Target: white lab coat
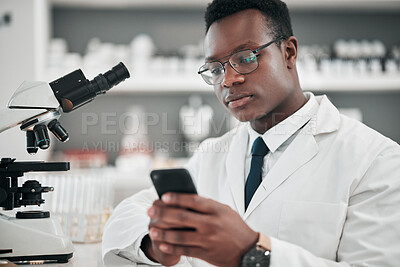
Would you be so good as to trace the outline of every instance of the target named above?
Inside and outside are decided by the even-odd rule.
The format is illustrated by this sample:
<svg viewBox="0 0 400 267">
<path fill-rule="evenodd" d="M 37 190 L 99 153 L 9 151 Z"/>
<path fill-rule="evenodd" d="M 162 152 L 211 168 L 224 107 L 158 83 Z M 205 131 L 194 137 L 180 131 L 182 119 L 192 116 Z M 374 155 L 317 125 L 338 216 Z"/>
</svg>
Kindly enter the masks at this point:
<svg viewBox="0 0 400 267">
<path fill-rule="evenodd" d="M 400 146 L 394 142 L 359 122 L 342 115 L 324 95 L 316 98 L 319 105 L 316 115 L 299 133 L 266 176 L 250 202 L 248 209 L 244 212 L 244 172 L 245 152 L 247 147 L 248 133 L 246 126 L 241 126 L 219 138 L 206 140 L 192 158 L 187 167 L 195 180 L 199 194 L 228 205 L 238 212 L 250 227 L 271 237 L 271 267 L 284 267 L 373 266 L 400 266 Z M 141 239 L 146 234 L 149 221 L 146 211 L 157 197 L 153 188 L 141 192 L 127 199 L 117 207 L 107 224 L 103 238 L 103 257 L 106 265 L 130 266 L 144 254 L 138 254 Z M 201 260 L 183 257 L 180 266 L 211 266 Z M 123 257 L 116 256 L 119 252 Z"/>
</svg>

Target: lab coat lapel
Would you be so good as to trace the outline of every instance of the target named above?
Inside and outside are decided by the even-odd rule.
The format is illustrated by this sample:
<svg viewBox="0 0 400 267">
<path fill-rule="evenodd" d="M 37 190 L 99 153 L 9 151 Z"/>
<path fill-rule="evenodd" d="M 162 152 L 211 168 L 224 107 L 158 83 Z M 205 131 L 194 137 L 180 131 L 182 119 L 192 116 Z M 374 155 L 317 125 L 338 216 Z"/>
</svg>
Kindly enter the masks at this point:
<svg viewBox="0 0 400 267">
<path fill-rule="evenodd" d="M 292 142 L 285 151 L 270 171 L 266 176 L 254 195 L 245 214 L 244 219 L 267 197 L 286 180 L 298 169 L 313 158 L 318 153 L 318 146 L 312 133 L 303 133 L 303 130 Z"/>
<path fill-rule="evenodd" d="M 245 220 L 257 206 L 298 169 L 312 159 L 318 152 L 318 145 L 315 139 L 315 135 L 332 132 L 338 129 L 340 122 L 340 116 L 338 111 L 325 95 L 316 98 L 320 106 L 315 117 L 306 125 L 288 147 L 264 179 L 254 195 L 244 215 L 243 219 Z"/>
<path fill-rule="evenodd" d="M 237 212 L 243 217 L 244 211 L 244 172 L 245 156 L 245 152 L 247 148 L 248 136 L 248 132 L 246 127 L 243 126 L 238 128 L 237 132 L 232 138 L 231 142 L 227 156 L 226 163 L 226 170 L 228 182 L 230 186 L 232 193 L 233 198 L 235 203 Z"/>
</svg>

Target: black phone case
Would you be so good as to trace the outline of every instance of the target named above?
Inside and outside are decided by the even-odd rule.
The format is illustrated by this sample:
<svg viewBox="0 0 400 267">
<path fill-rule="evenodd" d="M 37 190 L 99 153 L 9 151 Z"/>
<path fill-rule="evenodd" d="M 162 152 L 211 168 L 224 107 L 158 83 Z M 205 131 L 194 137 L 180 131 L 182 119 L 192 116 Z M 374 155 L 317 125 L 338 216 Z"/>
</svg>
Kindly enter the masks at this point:
<svg viewBox="0 0 400 267">
<path fill-rule="evenodd" d="M 191 177 L 189 171 L 183 168 L 177 169 L 159 169 L 151 171 L 150 175 L 153 183 L 157 192 L 160 199 L 162 195 L 167 192 L 188 193 L 197 194 L 197 191 Z"/>
</svg>

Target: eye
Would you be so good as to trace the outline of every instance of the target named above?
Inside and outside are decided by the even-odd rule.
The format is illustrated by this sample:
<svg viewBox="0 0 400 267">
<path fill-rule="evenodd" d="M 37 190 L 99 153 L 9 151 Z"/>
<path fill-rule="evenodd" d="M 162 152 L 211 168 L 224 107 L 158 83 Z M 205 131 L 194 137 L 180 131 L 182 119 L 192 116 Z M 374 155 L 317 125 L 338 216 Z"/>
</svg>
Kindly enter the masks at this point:
<svg viewBox="0 0 400 267">
<path fill-rule="evenodd" d="M 250 55 L 246 56 L 242 56 L 240 59 L 239 63 L 244 64 L 250 64 L 256 62 L 257 58 L 252 52 Z"/>
<path fill-rule="evenodd" d="M 211 69 L 210 70 L 211 74 L 213 75 L 217 75 L 222 73 L 222 67 L 216 67 Z"/>
</svg>

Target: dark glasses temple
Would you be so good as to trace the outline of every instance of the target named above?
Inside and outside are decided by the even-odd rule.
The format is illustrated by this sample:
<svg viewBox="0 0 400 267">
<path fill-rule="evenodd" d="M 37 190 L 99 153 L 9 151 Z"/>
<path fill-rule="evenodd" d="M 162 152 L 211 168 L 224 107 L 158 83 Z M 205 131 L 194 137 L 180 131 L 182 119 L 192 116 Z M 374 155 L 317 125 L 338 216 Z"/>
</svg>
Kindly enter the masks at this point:
<svg viewBox="0 0 400 267">
<path fill-rule="evenodd" d="M 274 43 L 284 39 L 287 39 L 287 37 L 283 36 L 281 36 L 275 39 L 260 47 L 254 51 L 252 52 L 257 53 L 261 50 L 269 46 Z"/>
<path fill-rule="evenodd" d="M 203 69 L 205 70 L 198 71 L 198 74 L 202 74 L 204 72 L 208 71 L 208 69 Z"/>
</svg>

